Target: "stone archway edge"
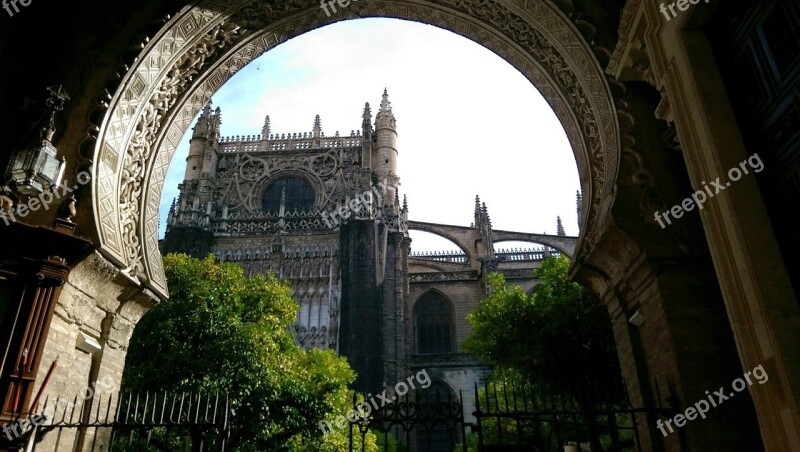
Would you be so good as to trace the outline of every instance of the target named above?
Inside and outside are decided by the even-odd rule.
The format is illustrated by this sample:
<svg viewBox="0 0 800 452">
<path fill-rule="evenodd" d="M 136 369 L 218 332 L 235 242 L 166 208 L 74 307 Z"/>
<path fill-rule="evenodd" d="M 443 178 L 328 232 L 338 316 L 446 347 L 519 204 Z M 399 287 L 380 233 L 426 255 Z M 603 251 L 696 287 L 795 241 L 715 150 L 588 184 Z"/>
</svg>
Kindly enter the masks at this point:
<svg viewBox="0 0 800 452">
<path fill-rule="evenodd" d="M 238 2 L 208 1 L 181 11 L 147 44 L 113 96 L 96 145 L 93 190 L 94 214 L 101 252 L 129 276 L 163 297 L 168 296 L 158 245 L 158 210 L 163 184 L 175 147 L 197 112 L 220 86 L 245 65 L 281 42 L 344 17 L 327 18 L 314 1 L 297 0 L 278 5 L 267 1 Z M 354 3 L 346 10 L 347 17 L 389 17 L 417 20 L 445 28 L 486 46 L 521 71 L 543 94 L 563 124 L 575 153 L 585 197 L 583 234 L 580 240 L 591 248 L 605 211 L 610 207 L 619 161 L 619 128 L 610 91 L 604 75 L 590 47 L 564 15 L 544 0 L 528 1 L 523 7 L 506 0 L 489 4 L 451 0 L 429 1 L 375 1 Z"/>
</svg>

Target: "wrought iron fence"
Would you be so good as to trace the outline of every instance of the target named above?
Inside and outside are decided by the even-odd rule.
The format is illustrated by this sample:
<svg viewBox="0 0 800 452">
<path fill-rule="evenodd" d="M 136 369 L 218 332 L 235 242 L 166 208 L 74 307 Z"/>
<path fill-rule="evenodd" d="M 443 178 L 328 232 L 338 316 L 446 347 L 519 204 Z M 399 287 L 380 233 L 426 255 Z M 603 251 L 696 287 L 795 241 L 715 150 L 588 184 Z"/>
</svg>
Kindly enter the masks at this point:
<svg viewBox="0 0 800 452">
<path fill-rule="evenodd" d="M 451 452 L 455 450 L 467 451 L 464 439 L 466 435 L 463 402 L 461 395 L 456 398 L 448 391 L 437 391 L 433 392 L 429 391 L 415 392 L 411 397 L 407 394 L 402 397 L 395 398 L 367 416 L 360 417 L 349 425 L 349 451 L 364 450 L 365 437 L 370 430 L 377 436 L 380 449 L 387 452 L 421 451 L 440 452 Z M 353 409 L 359 413 L 358 397 L 353 395 Z M 353 441 L 356 435 L 360 436 L 360 441 Z"/>
<path fill-rule="evenodd" d="M 476 424 L 473 429 L 477 438 L 473 438 L 474 450 L 481 451 L 503 450 L 542 451 L 566 450 L 565 446 L 574 445 L 574 450 L 609 451 L 641 451 L 637 418 L 639 414 L 649 415 L 670 414 L 673 409 L 662 407 L 635 407 L 631 405 L 627 392 L 622 382 L 601 382 L 585 380 L 555 387 L 533 384 L 484 383 L 481 387 L 475 384 Z"/>
<path fill-rule="evenodd" d="M 417 394 L 392 401 L 370 415 L 350 423 L 350 451 L 364 450 L 364 438 L 369 431 L 377 435 L 380 450 L 395 452 L 428 452 L 557 451 L 570 450 L 564 446 L 574 446 L 573 450 L 614 452 L 631 451 L 641 452 L 640 429 L 647 429 L 642 420 L 660 415 L 672 415 L 674 410 L 662 406 L 636 407 L 632 405 L 622 382 L 600 382 L 587 380 L 554 387 L 536 384 L 514 384 L 499 382 L 487 382 L 475 386 L 474 410 L 470 422 L 465 420 L 465 409 L 462 395 L 452 396 L 449 391 Z M 353 409 L 358 412 L 357 397 L 353 398 Z"/>
<path fill-rule="evenodd" d="M 23 450 L 27 452 L 70 451 L 76 452 L 113 451 L 122 452 L 189 451 L 193 452 L 214 451 L 224 452 L 229 432 L 230 404 L 227 394 L 192 394 L 146 393 L 136 395 L 132 394 L 96 395 L 90 399 L 56 397 L 47 399 L 43 408 L 30 416 L 7 424 L 0 435 L 0 450 Z"/>
</svg>

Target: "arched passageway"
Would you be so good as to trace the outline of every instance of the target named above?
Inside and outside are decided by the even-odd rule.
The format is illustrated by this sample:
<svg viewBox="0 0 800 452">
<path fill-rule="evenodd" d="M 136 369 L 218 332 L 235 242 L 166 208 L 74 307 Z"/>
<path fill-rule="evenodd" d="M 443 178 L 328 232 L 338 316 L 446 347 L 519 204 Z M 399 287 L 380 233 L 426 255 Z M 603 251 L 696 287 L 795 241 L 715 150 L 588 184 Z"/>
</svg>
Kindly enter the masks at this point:
<svg viewBox="0 0 800 452">
<path fill-rule="evenodd" d="M 736 376 L 731 374 L 765 364 L 771 383 L 751 391 L 761 435 L 769 450 L 788 450 L 800 437 L 800 360 L 796 360 L 800 313 L 755 181 L 743 180 L 696 216 L 661 230 L 651 218 L 654 210 L 679 204 L 701 181 L 712 180 L 748 156 L 701 29 L 713 11 L 708 7 L 665 23 L 656 6 L 642 2 L 548 1 L 359 1 L 328 18 L 317 2 L 298 0 L 289 2 L 200 1 L 188 7 L 153 0 L 110 6 L 98 1 L 84 6 L 93 12 L 64 24 L 70 6 L 36 4 L 10 18 L 1 46 L 0 64 L 24 68 L 6 75 L 1 98 L 7 106 L 2 137 L 11 144 L 19 141 L 40 89 L 58 80 L 73 94 L 57 143 L 68 163 L 67 175 L 90 170 L 93 182 L 77 192 L 78 211 L 72 229 L 99 251 L 86 259 L 87 251 L 72 245 L 51 249 L 10 247 L 2 257 L 10 271 L 3 281 L 26 281 L 40 270 L 17 265 L 17 260 L 55 263 L 64 273 L 55 278 L 65 289 L 43 297 L 57 327 L 26 331 L 48 341 L 33 353 L 26 398 L 44 375 L 39 363 L 60 353 L 73 358 L 75 375 L 118 374 L 132 326 L 156 299 L 168 295 L 158 250 L 157 213 L 164 177 L 177 141 L 214 91 L 242 66 L 281 42 L 332 21 L 362 17 L 391 17 L 420 21 L 451 30 L 494 51 L 519 70 L 542 92 L 563 124 L 574 150 L 583 189 L 582 230 L 574 257 L 573 275 L 598 293 L 611 311 L 622 364 L 634 401 L 660 397 L 648 382 L 658 379 L 673 381 L 679 397 L 687 403 Z M 652 419 L 642 419 L 644 449 L 675 450 L 682 441 L 698 448 L 757 444 L 752 403 L 743 398 L 718 409 L 720 415 L 687 425 L 682 436 L 661 437 Z M 58 212 L 41 211 L 3 232 L 3 243 L 44 243 L 43 232 L 25 226 L 51 224 Z M 94 358 L 76 354 L 71 335 L 84 330 L 101 340 L 102 354 Z M 87 379 L 64 374 L 56 379 L 60 388 L 71 389 Z M 4 358 L 2 380 L 8 382 L 20 356 Z M 637 310 L 646 314 L 646 323 L 635 327 L 626 321 Z M 43 44 L 26 38 L 25 30 L 43 30 Z"/>
</svg>

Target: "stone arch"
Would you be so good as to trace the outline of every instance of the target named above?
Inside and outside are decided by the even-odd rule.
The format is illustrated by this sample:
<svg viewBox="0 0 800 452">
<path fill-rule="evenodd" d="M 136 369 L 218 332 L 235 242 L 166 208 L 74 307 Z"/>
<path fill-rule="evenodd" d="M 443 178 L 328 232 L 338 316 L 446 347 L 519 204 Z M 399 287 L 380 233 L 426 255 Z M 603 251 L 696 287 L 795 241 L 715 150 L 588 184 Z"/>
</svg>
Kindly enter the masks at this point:
<svg viewBox="0 0 800 452">
<path fill-rule="evenodd" d="M 459 248 L 467 257 L 467 262 L 471 262 L 473 257 L 469 250 L 469 245 L 459 238 L 440 228 L 435 228 L 427 227 L 423 224 L 416 222 L 408 222 L 408 230 L 413 231 L 426 232 L 437 236 L 447 240 Z"/>
<path fill-rule="evenodd" d="M 207 0 L 185 7 L 171 19 L 148 41 L 141 43 L 142 49 L 111 97 L 94 149 L 92 194 L 94 219 L 101 253 L 133 279 L 163 297 L 168 294 L 158 246 L 158 209 L 166 173 L 179 139 L 211 95 L 239 69 L 273 47 L 303 33 L 340 20 L 367 17 L 386 17 L 419 21 L 453 31 L 488 48 L 514 66 L 537 87 L 561 121 L 575 154 L 584 195 L 584 210 L 581 241 L 590 249 L 610 208 L 619 161 L 620 140 L 618 123 L 611 91 L 593 49 L 574 24 L 548 0 L 473 2 L 450 0 L 423 2 L 418 0 L 357 2 L 340 11 L 347 16 L 326 17 L 315 0 L 296 0 L 278 3 L 265 0 L 237 3 L 219 0 Z"/>
<path fill-rule="evenodd" d="M 500 234 L 500 238 L 495 237 L 493 244 L 496 245 L 505 242 L 523 242 L 551 247 L 557 250 L 563 254 L 571 258 L 574 256 L 575 248 L 577 240 L 571 237 L 554 236 L 550 236 L 542 234 L 516 233 Z"/>
</svg>

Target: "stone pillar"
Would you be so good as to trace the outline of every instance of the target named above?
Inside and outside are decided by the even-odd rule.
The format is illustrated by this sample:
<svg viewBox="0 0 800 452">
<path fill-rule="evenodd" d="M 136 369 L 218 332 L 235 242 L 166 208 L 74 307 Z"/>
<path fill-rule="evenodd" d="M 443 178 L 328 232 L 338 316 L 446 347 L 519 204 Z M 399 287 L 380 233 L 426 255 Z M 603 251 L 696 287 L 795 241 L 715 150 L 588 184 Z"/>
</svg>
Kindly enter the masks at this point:
<svg viewBox="0 0 800 452">
<path fill-rule="evenodd" d="M 409 308 L 406 302 L 408 295 L 408 284 L 407 257 L 409 250 L 409 240 L 400 232 L 389 232 L 388 237 L 388 244 L 386 251 L 385 276 L 382 289 L 384 316 L 383 320 L 385 329 L 384 340 L 384 365 L 385 385 L 392 386 L 405 379 L 410 369 L 408 365 L 406 344 L 407 335 L 406 330 L 409 323 Z"/>
<path fill-rule="evenodd" d="M 708 396 L 705 392 L 725 387 L 728 395 L 732 381 L 742 375 L 724 305 L 710 262 L 700 259 L 668 260 L 648 257 L 630 237 L 612 224 L 606 228 L 607 233 L 587 261 L 581 265 L 579 280 L 588 284 L 599 295 L 610 310 L 623 375 L 633 404 L 637 408 L 673 407 L 676 415 Z M 666 421 L 671 415 L 659 416 L 654 412 L 637 416 L 639 436 L 644 450 L 662 451 L 682 451 L 691 448 L 760 450 L 761 446 L 754 409 L 748 391 L 743 391 L 719 406 L 711 408 L 706 419 L 689 421 L 681 428 L 665 429 L 666 436 L 657 427 L 656 420 Z M 636 310 L 643 316 L 644 322 L 637 326 L 627 321 Z M 760 385 L 750 387 L 754 391 L 762 389 Z"/>
<path fill-rule="evenodd" d="M 59 396 L 82 401 L 86 396 L 86 404 L 101 401 L 104 411 L 110 397 L 114 409 L 121 383 L 130 338 L 136 325 L 141 318 L 156 302 L 157 298 L 124 275 L 121 271 L 96 252 L 74 269 L 64 287 L 55 310 L 44 353 L 44 362 L 49 363 L 59 356 L 59 364 L 46 391 L 50 397 Z M 82 434 L 78 441 L 78 451 L 91 445 L 95 434 L 100 435 L 97 440 L 100 445 L 107 439 L 107 432 L 97 432 L 93 429 L 82 432 L 70 429 L 63 432 L 61 441 L 69 440 L 71 445 L 74 438 L 63 438 L 64 434 Z M 90 338 L 99 344 L 99 350 L 88 351 L 77 348 L 79 335 Z M 42 366 L 36 379 L 38 385 L 43 381 L 47 366 Z M 45 446 L 54 442 L 55 434 L 48 434 L 43 440 Z"/>
<path fill-rule="evenodd" d="M 707 205 L 701 216 L 741 361 L 740 368 L 744 373 L 762 364 L 770 377 L 769 382 L 752 392 L 766 450 L 774 451 L 790 450 L 800 443 L 800 362 L 797 345 L 800 341 L 800 310 L 755 178 L 745 176 Z M 712 52 L 704 32 L 684 30 L 678 38 L 666 32 L 657 43 L 665 49 L 665 57 L 671 61 L 667 87 L 671 102 L 679 107 L 675 119 L 677 131 L 686 155 L 686 165 L 695 189 L 701 189 L 700 181 L 711 181 L 720 176 L 726 180 L 728 171 L 749 157 L 740 133 Z"/>
<path fill-rule="evenodd" d="M 383 367 L 384 331 L 383 325 L 384 311 L 380 288 L 378 249 L 379 226 L 372 220 L 351 220 L 340 225 L 341 261 L 341 315 L 339 335 L 340 353 L 346 356 L 350 365 L 358 374 L 354 386 L 354 390 L 366 393 L 380 391 L 384 383 Z"/>
<path fill-rule="evenodd" d="M 689 448 L 759 450 L 761 446 L 753 404 L 747 392 L 743 392 L 708 412 L 706 419 L 689 421 L 681 427 L 665 427 L 668 420 L 707 397 L 706 392 L 731 387 L 731 382 L 743 374 L 736 351 L 734 337 L 701 221 L 695 210 L 662 225 L 656 220 L 655 211 L 663 212 L 692 193 L 689 176 L 683 169 L 686 152 L 676 152 L 662 140 L 669 130 L 668 123 L 653 117 L 661 95 L 645 82 L 613 83 L 624 146 L 616 195 L 613 200 L 613 217 L 604 221 L 603 233 L 576 267 L 592 271 L 595 275 L 584 278 L 608 307 L 612 318 L 622 371 L 634 405 L 643 408 L 673 407 L 676 411 L 670 415 L 652 412 L 639 416 L 639 437 L 645 450 L 681 451 Z M 641 322 L 630 323 L 629 318 L 638 311 Z M 757 385 L 751 391 L 763 389 Z"/>
</svg>

